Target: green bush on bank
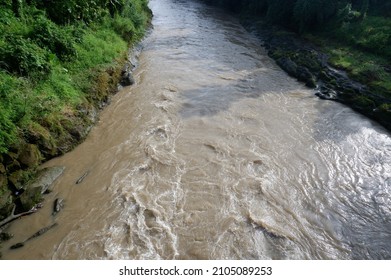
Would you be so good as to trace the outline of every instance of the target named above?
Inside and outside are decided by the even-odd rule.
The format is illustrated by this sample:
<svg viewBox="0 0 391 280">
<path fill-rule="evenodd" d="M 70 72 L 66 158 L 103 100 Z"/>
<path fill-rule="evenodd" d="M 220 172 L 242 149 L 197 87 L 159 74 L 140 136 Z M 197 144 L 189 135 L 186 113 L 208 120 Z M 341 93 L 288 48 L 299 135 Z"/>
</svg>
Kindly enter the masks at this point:
<svg viewBox="0 0 391 280">
<path fill-rule="evenodd" d="M 95 99 L 90 96 L 97 87 L 94 80 L 102 69 L 118 66 L 118 59 L 125 57 L 130 43 L 141 38 L 150 16 L 146 0 L 118 0 L 114 1 L 98 0 L 73 1 L 55 0 L 47 4 L 48 0 L 15 1 L 7 0 L 0 4 L 0 154 L 5 153 L 32 129 L 45 130 L 38 133 L 51 135 L 54 140 L 62 133 L 69 133 L 69 116 L 79 115 L 78 108 L 87 106 L 87 102 Z M 74 13 L 69 13 L 69 8 L 75 8 Z"/>
<path fill-rule="evenodd" d="M 328 36 L 336 40 L 341 41 L 356 48 L 391 59 L 391 19 L 389 18 L 374 16 L 367 16 L 360 22 L 346 22 L 340 28 L 327 33 Z"/>
</svg>

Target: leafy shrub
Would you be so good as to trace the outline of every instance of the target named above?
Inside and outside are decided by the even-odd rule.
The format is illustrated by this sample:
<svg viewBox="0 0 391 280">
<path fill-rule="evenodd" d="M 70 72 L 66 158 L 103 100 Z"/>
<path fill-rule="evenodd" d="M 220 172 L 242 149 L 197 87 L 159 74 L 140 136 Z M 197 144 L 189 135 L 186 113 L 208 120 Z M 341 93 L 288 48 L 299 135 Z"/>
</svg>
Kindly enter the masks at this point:
<svg viewBox="0 0 391 280">
<path fill-rule="evenodd" d="M 383 103 L 385 104 L 380 105 L 378 109 L 381 111 L 386 112 L 391 112 L 391 104 L 387 103 Z"/>
<path fill-rule="evenodd" d="M 132 39 L 136 33 L 136 29 L 135 28 L 132 20 L 130 19 L 118 16 L 115 16 L 113 22 L 112 20 L 112 25 L 116 33 L 121 36 L 124 40 L 128 41 L 132 40 Z"/>
<path fill-rule="evenodd" d="M 7 44 L 0 45 L 0 59 L 3 63 L 0 67 L 8 71 L 24 76 L 28 76 L 37 79 L 41 78 L 48 74 L 51 70 L 50 57 L 48 51 L 40 47 L 30 39 L 19 36 L 7 36 L 5 43 Z"/>
<path fill-rule="evenodd" d="M 8 9 L 1 9 L 0 7 L 0 24 L 9 24 L 12 17 L 13 16 L 11 11 Z"/>
<path fill-rule="evenodd" d="M 5 108 L 1 103 L 0 105 L 0 153 L 4 153 L 7 152 L 9 145 L 15 140 L 16 136 L 16 127 L 12 120 L 11 112 Z"/>
<path fill-rule="evenodd" d="M 20 5 L 16 14 L 13 8 L 11 0 L 0 1 L 0 153 L 4 153 L 22 137 L 27 137 L 24 133 L 28 127 L 33 125 L 45 127 L 51 138 L 61 142 L 61 137 L 69 138 L 65 133 L 62 121 L 65 113 L 75 115 L 79 103 L 88 101 L 95 82 L 92 78 L 97 71 L 108 67 L 119 62 L 113 62 L 115 58 L 124 57 L 130 40 L 134 40 L 140 36 L 147 18 L 147 0 L 36 0 L 29 1 L 23 0 L 17 1 Z M 111 18 L 108 8 L 118 3 Z M 120 35 L 127 40 L 122 40 Z"/>
<path fill-rule="evenodd" d="M 139 29 L 143 26 L 146 21 L 146 17 L 144 13 L 140 12 L 142 11 L 142 4 L 140 4 L 140 1 L 134 1 L 126 0 L 128 3 L 124 7 L 120 15 L 125 18 L 131 19 L 135 28 Z"/>
<path fill-rule="evenodd" d="M 16 100 L 13 97 L 13 93 L 18 86 L 18 81 L 3 71 L 0 71 L 0 153 L 6 152 L 11 142 L 12 143 L 16 136 L 15 116 L 16 112 L 12 109 Z"/>
<path fill-rule="evenodd" d="M 68 1 L 60 0 L 42 0 L 37 3 L 37 7 L 45 10 L 49 18 L 55 22 L 59 24 L 71 24 L 78 21 L 83 21 L 87 23 L 90 23 L 99 19 L 100 19 L 105 12 L 104 10 L 106 1 L 88 0 L 66 0 Z"/>
<path fill-rule="evenodd" d="M 337 39 L 362 49 L 388 58 L 389 60 L 391 57 L 391 19 L 379 17 L 369 16 L 360 22 L 354 22 L 346 23 L 339 29 L 333 31 L 332 36 Z"/>
<path fill-rule="evenodd" d="M 76 49 L 74 45 L 74 40 L 72 36 L 68 30 L 64 28 L 59 27 L 51 21 L 43 17 L 39 17 L 36 22 L 34 26 L 31 34 L 31 38 L 36 41 L 39 46 L 43 48 L 48 48 L 52 52 L 57 55 L 58 58 L 63 61 L 68 60 L 76 55 Z"/>
</svg>

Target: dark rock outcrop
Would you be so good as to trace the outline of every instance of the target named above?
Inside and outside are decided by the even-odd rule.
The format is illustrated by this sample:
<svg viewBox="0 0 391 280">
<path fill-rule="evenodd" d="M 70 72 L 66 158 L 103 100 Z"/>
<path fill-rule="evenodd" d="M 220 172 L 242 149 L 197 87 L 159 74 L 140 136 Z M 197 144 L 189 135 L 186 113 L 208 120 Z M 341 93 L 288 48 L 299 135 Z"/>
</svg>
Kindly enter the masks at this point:
<svg viewBox="0 0 391 280">
<path fill-rule="evenodd" d="M 122 77 L 120 83 L 123 86 L 129 86 L 134 84 L 135 82 L 132 72 L 135 66 L 129 62 L 127 62 L 124 67 L 122 71 L 121 76 Z"/>
<path fill-rule="evenodd" d="M 6 218 L 11 212 L 14 204 L 13 203 L 13 198 L 12 193 L 7 187 L 7 182 L 3 181 L 2 185 L 0 185 L 0 221 Z M 0 175 L 0 184 L 2 179 L 3 177 L 4 179 L 3 175 Z"/>
<path fill-rule="evenodd" d="M 19 203 L 19 207 L 21 211 L 27 211 L 31 209 L 37 204 L 41 202 L 42 202 L 42 198 L 41 189 L 39 188 L 26 188 L 26 189 L 18 198 Z"/>
<path fill-rule="evenodd" d="M 39 165 L 42 159 L 42 156 L 37 146 L 33 144 L 26 144 L 22 149 L 18 157 L 18 161 L 23 167 L 28 168 L 35 167 Z"/>
<path fill-rule="evenodd" d="M 13 236 L 14 235 L 5 232 L 1 232 L 0 235 L 0 242 L 2 241 L 6 241 L 11 239 Z"/>
</svg>

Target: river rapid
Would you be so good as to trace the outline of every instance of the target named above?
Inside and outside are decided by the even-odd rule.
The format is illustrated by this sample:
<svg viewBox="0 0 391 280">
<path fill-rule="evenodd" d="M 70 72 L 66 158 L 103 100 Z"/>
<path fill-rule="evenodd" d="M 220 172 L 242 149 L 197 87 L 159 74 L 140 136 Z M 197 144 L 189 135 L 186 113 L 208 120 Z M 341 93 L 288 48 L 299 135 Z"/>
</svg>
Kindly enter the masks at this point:
<svg viewBox="0 0 391 280">
<path fill-rule="evenodd" d="M 85 141 L 72 152 L 48 162 L 45 166 L 66 166 L 65 174 L 56 181 L 53 192 L 46 197 L 44 208 L 37 213 L 13 223 L 8 231 L 16 236 L 8 243 L 3 243 L 3 258 L 8 259 L 391 259 L 391 135 L 375 123 L 340 104 L 318 99 L 313 92 L 287 75 L 268 57 L 259 40 L 245 30 L 236 19 L 222 11 L 193 1 L 175 0 L 149 0 L 154 14 L 153 29 L 144 41 L 135 76 L 136 84 L 119 92 L 102 114 L 99 122 Z M 24 240 L 55 220 L 59 225 L 17 250 L 6 250 L 10 245 Z M 52 202 L 57 196 L 65 199 L 65 208 L 56 217 L 51 216 Z M 90 172 L 79 185 L 74 182 L 86 172 Z"/>
</svg>

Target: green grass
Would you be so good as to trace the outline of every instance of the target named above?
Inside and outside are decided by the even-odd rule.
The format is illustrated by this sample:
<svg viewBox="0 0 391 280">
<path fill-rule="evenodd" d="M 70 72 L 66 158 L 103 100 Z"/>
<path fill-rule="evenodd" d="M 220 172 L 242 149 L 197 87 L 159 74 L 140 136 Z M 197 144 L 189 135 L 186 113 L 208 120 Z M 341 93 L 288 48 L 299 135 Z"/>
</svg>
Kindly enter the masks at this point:
<svg viewBox="0 0 391 280">
<path fill-rule="evenodd" d="M 345 23 L 341 28 L 320 33 L 313 35 L 306 35 L 307 39 L 321 46 L 324 51 L 330 55 L 329 62 L 335 67 L 346 71 L 350 77 L 364 84 L 369 86 L 372 91 L 381 96 L 391 98 L 391 18 L 368 16 L 361 22 Z"/>
<path fill-rule="evenodd" d="M 361 22 L 345 23 L 342 27 L 334 31 L 333 37 L 336 39 L 362 50 L 379 55 L 386 58 L 391 59 L 391 19 L 383 17 L 368 16 Z"/>
<path fill-rule="evenodd" d="M 22 138 L 24 131 L 39 128 L 41 134 L 54 133 L 54 137 L 61 133 L 70 122 L 68 117 L 78 115 L 78 106 L 87 106 L 86 102 L 94 100 L 90 96 L 94 90 L 101 91 L 98 87 L 103 85 L 98 76 L 106 69 L 121 66 L 131 43 L 141 38 L 149 17 L 146 7 L 147 0 L 135 0 L 131 6 L 124 12 L 128 17 L 117 15 L 113 18 L 107 15 L 99 21 L 87 24 L 77 23 L 71 25 L 59 26 L 47 19 L 43 13 L 35 12 L 23 18 L 16 18 L 10 10 L 0 7 L 0 154 L 5 153 Z M 45 34 L 54 38 L 46 40 Z M 43 36 L 36 33 L 43 32 Z"/>
<path fill-rule="evenodd" d="M 72 62 L 62 63 L 57 60 L 52 61 L 51 70 L 47 77 L 40 81 L 35 81 L 28 77 L 25 78 L 17 77 L 4 71 L 0 72 L 0 97 L 1 101 L 0 114 L 0 153 L 6 152 L 9 146 L 18 138 L 18 134 L 31 122 L 45 123 L 51 125 L 53 116 L 57 115 L 56 119 L 61 119 L 63 109 L 75 108 L 84 101 L 86 96 L 94 81 L 91 78 L 93 73 L 99 69 L 103 69 L 113 62 L 117 58 L 122 56 L 126 53 L 128 45 L 119 35 L 108 29 L 101 29 L 95 32 L 86 32 L 81 43 L 76 46 L 78 55 L 76 60 Z"/>
<path fill-rule="evenodd" d="M 127 44 L 120 36 L 109 29 L 100 29 L 93 32 L 86 34 L 83 39 L 82 43 L 76 46 L 78 57 L 77 61 L 70 63 L 64 65 L 71 70 L 77 72 L 83 72 L 83 70 L 98 66 L 99 65 L 103 65 L 111 63 L 114 59 L 122 55 L 127 48 Z"/>
<path fill-rule="evenodd" d="M 350 77 L 368 86 L 373 89 L 380 95 L 391 97 L 391 73 L 386 71 L 389 61 L 385 58 L 359 49 L 346 45 L 341 45 L 340 43 L 332 42 L 328 40 L 325 49 L 330 56 L 329 62 L 335 67 L 347 71 Z"/>
</svg>

